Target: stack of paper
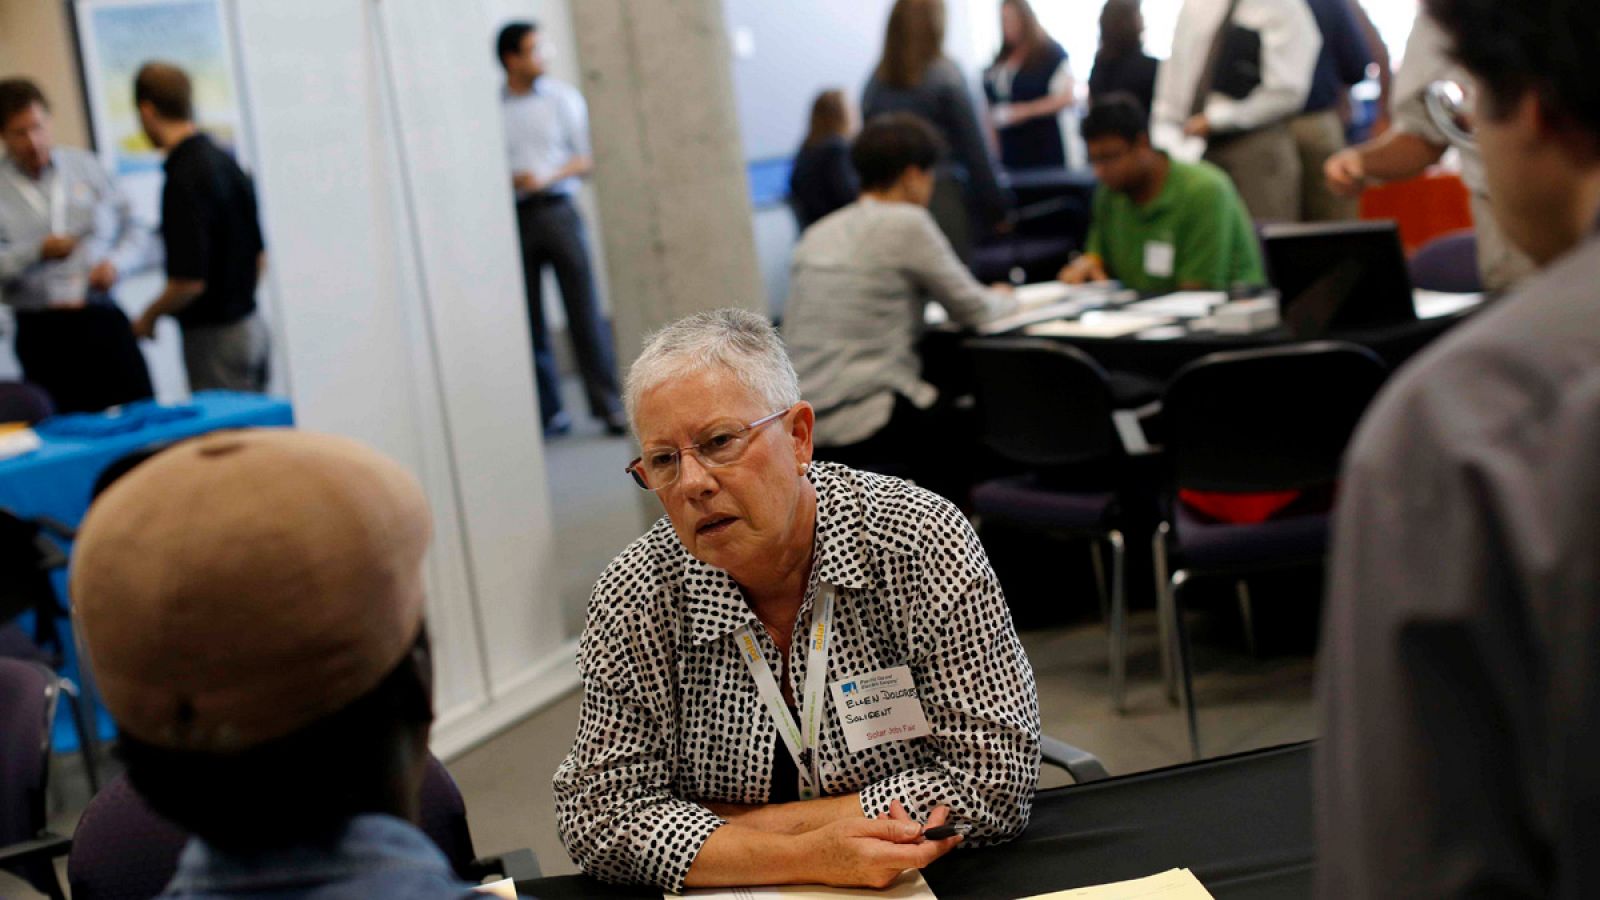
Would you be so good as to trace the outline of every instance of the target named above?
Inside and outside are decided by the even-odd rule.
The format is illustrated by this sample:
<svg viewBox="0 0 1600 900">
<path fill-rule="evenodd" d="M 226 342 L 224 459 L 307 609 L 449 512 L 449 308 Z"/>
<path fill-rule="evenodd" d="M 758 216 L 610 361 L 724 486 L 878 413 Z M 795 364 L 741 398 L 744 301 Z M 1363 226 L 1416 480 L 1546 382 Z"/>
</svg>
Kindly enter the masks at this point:
<svg viewBox="0 0 1600 900">
<path fill-rule="evenodd" d="M 1171 324 L 1171 318 L 1116 311 L 1086 313 L 1076 322 L 1052 321 L 1034 325 L 1026 329 L 1026 333 L 1033 336 L 1052 337 L 1117 338 Z"/>
<path fill-rule="evenodd" d="M 1128 309 L 1141 313 L 1182 318 L 1201 318 L 1210 314 L 1214 308 L 1227 303 L 1228 295 L 1223 292 L 1206 292 L 1195 291 L 1173 293 L 1133 304 Z"/>
<path fill-rule="evenodd" d="M 1145 878 L 1092 887 L 1086 887 L 1036 896 L 1027 900 L 1215 900 L 1189 869 L 1174 869 L 1163 873 Z"/>
</svg>

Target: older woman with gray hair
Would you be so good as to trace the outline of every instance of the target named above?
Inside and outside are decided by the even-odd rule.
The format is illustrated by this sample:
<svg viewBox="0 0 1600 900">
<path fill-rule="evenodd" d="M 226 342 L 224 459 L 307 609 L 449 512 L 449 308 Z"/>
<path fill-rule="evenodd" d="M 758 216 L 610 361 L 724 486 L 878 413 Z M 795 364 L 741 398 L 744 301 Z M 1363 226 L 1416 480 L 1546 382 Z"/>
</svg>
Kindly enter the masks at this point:
<svg viewBox="0 0 1600 900">
<path fill-rule="evenodd" d="M 721 310 L 685 318 L 652 337 L 627 378 L 626 410 L 642 451 L 626 475 L 659 498 L 667 515 L 612 563 L 594 589 L 580 651 L 584 695 L 576 743 L 554 778 L 562 841 L 584 870 L 607 880 L 654 884 L 671 891 L 694 886 L 802 883 L 883 886 L 957 846 L 1010 839 L 1026 826 L 1039 766 L 1039 719 L 1034 679 L 994 574 L 973 531 L 954 505 L 909 483 L 812 460 L 813 409 L 801 399 L 794 370 L 772 325 L 748 311 Z M 945 824 L 954 837 L 923 834 Z"/>
</svg>

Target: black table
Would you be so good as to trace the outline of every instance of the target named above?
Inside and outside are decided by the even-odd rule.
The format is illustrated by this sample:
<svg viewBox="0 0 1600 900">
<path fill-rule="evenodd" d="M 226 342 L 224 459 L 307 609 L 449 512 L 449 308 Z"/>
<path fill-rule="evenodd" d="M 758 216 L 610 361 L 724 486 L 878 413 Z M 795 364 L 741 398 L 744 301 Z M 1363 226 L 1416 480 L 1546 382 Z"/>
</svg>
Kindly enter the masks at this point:
<svg viewBox="0 0 1600 900">
<path fill-rule="evenodd" d="M 1041 792 L 1036 798 L 1029 828 L 1017 841 L 995 847 L 953 852 L 925 870 L 926 881 L 941 899 L 1004 900 L 1145 876 L 1181 866 L 1191 869 L 1217 900 L 1272 900 L 1310 897 L 1313 865 L 1310 766 L 1311 743 L 1303 743 Z M 659 898 L 659 889 L 613 886 L 582 876 L 563 876 L 518 883 L 519 892 L 546 900 L 561 898 Z"/>
</svg>

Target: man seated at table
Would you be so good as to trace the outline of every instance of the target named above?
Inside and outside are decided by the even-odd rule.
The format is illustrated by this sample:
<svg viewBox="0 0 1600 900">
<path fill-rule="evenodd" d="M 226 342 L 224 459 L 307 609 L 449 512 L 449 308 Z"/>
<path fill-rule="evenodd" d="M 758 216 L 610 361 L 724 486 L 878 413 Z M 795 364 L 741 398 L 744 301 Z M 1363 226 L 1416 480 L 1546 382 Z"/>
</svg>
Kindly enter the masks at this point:
<svg viewBox="0 0 1600 900">
<path fill-rule="evenodd" d="M 1070 285 L 1114 279 L 1141 293 L 1167 293 L 1177 290 L 1227 290 L 1237 285 L 1259 286 L 1266 283 L 1259 247 L 1248 212 L 1228 176 L 1210 162 L 1184 163 L 1151 146 L 1146 113 L 1136 98 L 1126 94 L 1112 94 L 1096 102 L 1082 121 L 1082 132 L 1099 185 L 1095 195 L 1087 252 L 1061 271 L 1060 279 Z"/>
<path fill-rule="evenodd" d="M 193 835 L 163 896 L 191 898 L 464 898 L 474 896 L 430 839 L 415 826 L 433 716 L 431 655 L 423 618 L 422 564 L 432 525 L 427 503 L 416 480 L 396 463 L 350 440 L 291 431 L 225 432 L 182 443 L 137 466 L 110 487 L 90 509 L 76 546 L 72 580 L 76 625 L 104 700 L 121 732 L 120 747 L 131 783 L 155 810 Z"/>
</svg>

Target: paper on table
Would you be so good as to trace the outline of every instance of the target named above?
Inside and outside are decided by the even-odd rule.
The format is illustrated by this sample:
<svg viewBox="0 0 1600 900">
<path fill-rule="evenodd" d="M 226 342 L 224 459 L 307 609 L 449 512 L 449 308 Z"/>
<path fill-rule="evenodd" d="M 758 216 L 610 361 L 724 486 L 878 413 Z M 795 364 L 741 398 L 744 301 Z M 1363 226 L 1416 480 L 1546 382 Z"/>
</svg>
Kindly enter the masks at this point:
<svg viewBox="0 0 1600 900">
<path fill-rule="evenodd" d="M 1036 323 L 1075 317 L 1085 312 L 1136 299 L 1137 293 L 1122 288 L 1113 282 L 1068 286 L 1055 281 L 1025 285 L 1017 289 L 1020 308 L 1018 312 L 986 323 L 977 329 L 982 335 L 996 335 L 1019 330 Z"/>
<path fill-rule="evenodd" d="M 1033 336 L 1060 337 L 1118 338 L 1172 323 L 1171 318 L 1111 311 L 1087 313 L 1077 322 L 1058 321 L 1046 322 L 1028 327 L 1026 333 Z"/>
<path fill-rule="evenodd" d="M 881 890 L 838 888 L 813 885 L 739 888 L 701 889 L 686 890 L 681 896 L 703 900 L 815 900 L 826 898 L 872 898 L 876 900 L 938 900 L 918 871 L 909 870 L 888 888 Z M 664 900 L 677 900 L 676 895 L 663 894 Z"/>
<path fill-rule="evenodd" d="M 478 893 L 506 900 L 517 900 L 518 896 L 515 888 L 513 879 L 507 878 L 497 881 L 477 886 L 473 889 Z"/>
<path fill-rule="evenodd" d="M 1483 303 L 1486 296 L 1481 293 L 1468 293 L 1464 294 L 1446 293 L 1419 289 L 1414 291 L 1414 304 L 1418 318 L 1423 320 L 1443 317 L 1475 307 Z"/>
<path fill-rule="evenodd" d="M 1189 869 L 1174 869 L 1151 877 L 1034 896 L 1026 900 L 1215 900 Z"/>
<path fill-rule="evenodd" d="M 1128 308 L 1132 311 L 1154 315 L 1172 316 L 1183 318 L 1199 318 L 1209 315 L 1214 308 L 1228 302 L 1228 295 L 1224 292 L 1210 292 L 1193 291 L 1173 293 L 1133 304 Z"/>
</svg>

